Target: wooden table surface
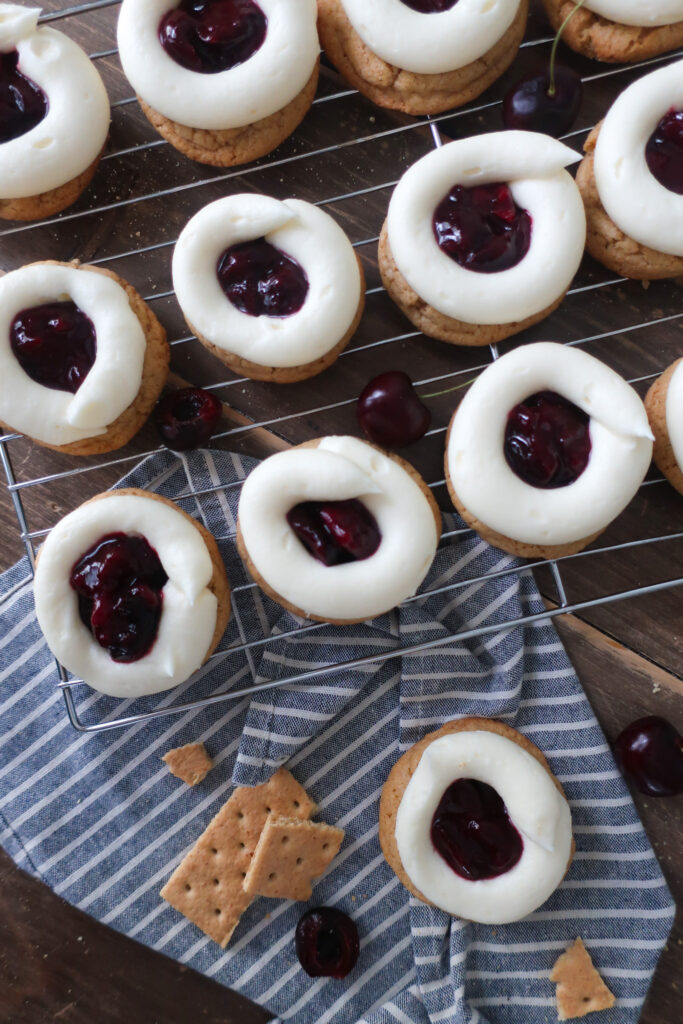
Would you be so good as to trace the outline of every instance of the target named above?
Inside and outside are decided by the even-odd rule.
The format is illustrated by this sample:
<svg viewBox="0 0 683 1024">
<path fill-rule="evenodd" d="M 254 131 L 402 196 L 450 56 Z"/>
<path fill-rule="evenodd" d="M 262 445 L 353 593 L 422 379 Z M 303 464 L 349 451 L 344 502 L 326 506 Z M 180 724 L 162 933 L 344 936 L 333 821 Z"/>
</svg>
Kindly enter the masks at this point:
<svg viewBox="0 0 683 1024">
<path fill-rule="evenodd" d="M 468 380 L 491 359 L 488 350 L 457 349 L 416 335 L 380 288 L 375 247 L 393 181 L 434 143 L 425 121 L 384 112 L 347 90 L 334 72 L 323 68 L 318 101 L 297 133 L 269 158 L 247 169 L 221 171 L 193 164 L 157 140 L 133 101 L 115 105 L 109 154 L 87 194 L 66 216 L 41 226 L 0 226 L 0 270 L 41 258 L 103 260 L 148 296 L 174 342 L 172 366 L 176 378 L 215 386 L 226 407 L 224 447 L 259 454 L 329 432 L 356 432 L 352 402 L 367 379 L 383 369 L 400 368 L 421 382 L 448 375 L 441 387 Z M 364 264 L 369 291 L 365 317 L 347 353 L 320 378 L 284 387 L 236 380 L 188 335 L 170 288 L 170 246 L 189 216 L 215 197 L 243 190 L 322 201 L 349 233 Z M 222 987 L 124 938 L 70 907 L 0 854 L 0 1020 L 10 1022 L 182 1022 L 193 1020 L 255 1024 L 268 1016 Z M 659 712 L 683 728 L 683 591 L 676 589 L 592 608 L 555 621 L 608 737 L 639 715 Z M 564 305 L 546 321 L 503 347 L 542 338 L 578 343 L 631 379 L 643 394 L 651 378 L 683 353 L 681 290 L 674 282 L 622 282 L 586 257 Z M 127 460 L 102 467 L 99 459 L 72 460 L 16 439 L 7 446 L 20 483 L 88 467 L 76 477 L 62 476 L 21 490 L 31 531 L 45 529 L 86 497 L 112 484 L 141 454 L 157 445 L 149 427 L 114 458 Z M 679 538 L 565 560 L 560 569 L 570 602 L 583 601 L 683 576 L 683 544 Z M 683 501 L 655 472 L 629 508 L 593 546 L 593 550 L 673 534 L 681 529 Z M 524 47 L 511 71 L 478 101 L 439 124 L 445 136 L 458 137 L 500 127 L 498 100 L 522 72 L 549 54 L 547 23 L 534 11 Z M 681 800 L 648 800 L 634 794 L 643 820 L 676 898 L 683 887 Z M 568 142 L 577 148 L 617 93 L 643 71 L 602 66 L 564 53 L 587 81 L 576 133 Z M 678 987 L 683 961 L 683 930 L 679 922 L 665 951 L 641 1019 L 644 1024 L 663 1024 L 683 1019 L 683 995 Z M 443 430 L 461 391 L 432 400 L 436 433 L 415 445 L 407 454 L 430 482 L 442 478 Z M 116 5 L 68 18 L 56 24 L 94 54 L 113 49 Z M 4 487 L 0 489 L 0 571 L 23 552 L 12 504 Z M 97 60 L 113 101 L 130 99 L 115 53 Z M 542 591 L 551 602 L 558 596 L 548 569 L 537 572 Z M 65 10 L 74 0 L 48 0 L 46 9 Z M 244 429 L 251 420 L 274 431 Z M 449 507 L 444 490 L 434 491 L 444 508 Z"/>
</svg>

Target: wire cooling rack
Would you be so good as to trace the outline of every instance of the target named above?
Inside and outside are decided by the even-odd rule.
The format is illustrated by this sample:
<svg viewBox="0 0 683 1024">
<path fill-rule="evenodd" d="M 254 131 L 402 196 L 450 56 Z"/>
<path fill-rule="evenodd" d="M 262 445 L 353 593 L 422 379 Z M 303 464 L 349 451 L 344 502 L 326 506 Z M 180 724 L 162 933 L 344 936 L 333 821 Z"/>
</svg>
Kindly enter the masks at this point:
<svg viewBox="0 0 683 1024">
<path fill-rule="evenodd" d="M 500 125 L 485 122 L 499 108 L 502 84 L 493 99 L 477 101 L 456 112 L 416 119 L 377 110 L 331 72 L 325 70 L 311 116 L 323 124 L 348 122 L 355 130 L 352 136 L 298 148 L 298 142 L 283 145 L 275 154 L 247 168 L 216 170 L 177 162 L 167 143 L 155 136 L 138 115 L 136 102 L 119 69 L 116 47 L 93 49 L 91 42 L 115 41 L 115 10 L 120 0 L 96 0 L 46 12 L 41 19 L 44 23 L 68 18 L 64 29 L 84 45 L 103 73 L 112 99 L 113 124 L 112 143 L 101 164 L 124 168 L 114 178 L 113 194 L 90 194 L 73 209 L 46 221 L 0 228 L 0 247 L 7 270 L 24 263 L 26 247 L 45 246 L 45 256 L 64 259 L 80 256 L 90 264 L 132 266 L 144 277 L 146 265 L 135 261 L 164 258 L 168 264 L 177 233 L 171 224 L 166 238 L 170 208 L 180 206 L 180 225 L 217 193 L 203 194 L 206 188 L 228 191 L 272 188 L 279 181 L 281 195 L 300 194 L 322 206 L 342 213 L 349 202 L 356 204 L 345 226 L 361 236 L 352 242 L 368 268 L 378 239 L 378 227 L 392 187 L 409 164 L 433 146 L 442 145 L 442 131 L 450 137 Z M 336 663 L 269 682 L 238 687 L 228 678 L 215 692 L 193 694 L 193 680 L 180 688 L 178 697 L 160 696 L 154 706 L 139 709 L 136 701 L 103 702 L 80 680 L 71 678 L 59 662 L 56 667 L 70 722 L 83 733 L 107 730 L 166 715 L 174 715 L 282 685 L 311 684 L 345 670 L 427 650 L 452 641 L 451 636 Z M 640 580 L 606 594 L 569 599 L 562 571 L 582 560 L 590 560 L 599 575 L 603 555 L 617 561 L 645 546 L 648 552 L 683 540 L 683 530 L 642 537 L 643 523 L 628 523 L 630 534 L 552 562 L 530 561 L 440 587 L 430 593 L 449 593 L 484 579 L 516 575 L 531 568 L 550 567 L 557 601 L 545 612 L 473 628 L 455 635 L 462 641 L 552 617 L 681 586 L 683 575 L 656 581 Z M 18 433 L 0 435 L 0 459 L 30 565 L 35 566 L 36 546 L 54 523 L 31 528 L 36 506 L 45 522 L 45 494 L 65 481 L 80 477 L 80 501 L 103 489 L 96 482 L 103 470 L 127 470 L 157 449 L 126 451 L 101 460 L 69 460 L 68 467 L 32 474 L 35 458 L 21 456 L 21 472 L 16 472 L 14 446 L 27 444 Z M 341 356 L 338 365 L 375 355 L 396 360 L 396 351 L 418 386 L 443 385 L 476 374 L 498 356 L 498 347 L 457 352 L 429 341 L 421 348 L 421 336 L 398 317 L 380 283 L 367 288 L 366 297 L 383 303 L 379 318 L 398 327 L 392 333 L 368 340 L 359 335 Z M 232 376 L 222 380 L 224 369 L 202 360 L 202 350 L 194 336 L 184 333 L 177 312 L 172 310 L 173 290 L 159 288 L 155 270 L 146 300 L 156 306 L 169 331 L 173 355 L 195 383 L 229 395 L 231 405 L 238 407 L 232 396 L 245 396 L 241 412 L 249 416 L 252 381 Z M 618 291 L 613 306 L 633 309 L 636 322 L 564 339 L 567 344 L 591 347 L 607 344 L 612 355 L 625 349 L 633 357 L 632 335 L 650 337 L 683 318 L 677 293 L 662 284 L 656 303 L 649 302 L 646 316 L 642 316 L 642 296 Z M 357 395 L 338 398 L 339 382 L 334 392 L 320 388 L 321 402 L 310 408 L 310 385 L 306 390 L 306 406 L 275 416 L 265 415 L 217 434 L 213 440 L 234 441 L 262 428 L 276 430 L 290 440 L 332 431 L 315 427 L 352 410 Z M 641 287 L 592 267 L 583 283 L 578 279 L 568 294 L 579 301 L 570 322 L 593 324 L 600 318 L 591 306 L 597 296 L 615 296 L 615 289 Z M 646 67 L 681 57 L 681 52 L 628 67 L 602 67 L 572 56 L 586 86 L 606 79 L 614 82 L 613 96 Z M 97 253 L 112 233 L 113 219 L 127 218 L 135 227 L 135 207 L 146 208 L 151 203 L 157 204 L 159 217 L 141 221 L 144 230 L 129 232 L 135 243 L 121 247 L 117 236 L 113 251 L 91 257 L 83 238 L 95 235 Z M 303 622 L 294 630 L 269 634 L 224 648 L 211 657 L 214 665 L 234 654 L 267 648 L 269 644 L 320 629 L 324 624 Z M 164 160 L 136 195 L 118 196 L 115 185 L 126 172 L 126 161 L 143 157 Z M 544 23 L 531 21 L 527 40 L 522 44 L 523 59 L 546 51 L 552 39 Z M 338 165 L 358 160 L 357 176 L 366 184 L 334 193 Z M 647 386 L 681 350 L 662 356 L 651 371 L 630 377 L 631 384 Z M 580 143 L 607 106 L 603 94 L 593 118 L 564 138 Z M 257 391 L 256 411 L 281 406 L 281 391 L 274 387 L 265 398 Z M 446 424 L 433 427 L 424 442 L 442 449 Z M 668 486 L 661 476 L 651 475 L 642 485 L 641 494 Z M 391 180 L 371 180 L 369 167 L 396 170 Z M 441 545 L 472 533 L 466 528 L 443 533 Z M 388 144 L 408 139 L 420 146 L 406 145 L 395 158 Z M 325 160 L 324 173 L 311 176 L 312 160 Z M 179 497 L 192 499 L 223 486 L 200 491 L 189 489 Z M 27 505 L 32 492 L 42 496 L 30 511 Z M 83 719 L 83 709 L 95 709 L 96 719 Z M 445 485 L 442 478 L 429 482 L 436 492 Z M 233 594 L 257 586 L 249 584 L 233 589 Z M 140 287 L 133 268 L 129 280 Z M 446 372 L 420 373 L 426 367 Z M 91 695 L 79 702 L 78 691 Z M 367 205 L 375 197 L 378 201 L 374 209 Z M 666 559 L 675 567 L 676 556 Z"/>
</svg>

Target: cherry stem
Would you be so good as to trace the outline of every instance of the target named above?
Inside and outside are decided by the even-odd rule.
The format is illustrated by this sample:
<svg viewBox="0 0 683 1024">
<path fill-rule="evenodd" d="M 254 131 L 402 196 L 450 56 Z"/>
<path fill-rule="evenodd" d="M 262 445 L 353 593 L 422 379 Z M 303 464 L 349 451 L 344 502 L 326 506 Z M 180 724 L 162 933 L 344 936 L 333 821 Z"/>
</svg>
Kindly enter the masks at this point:
<svg viewBox="0 0 683 1024">
<path fill-rule="evenodd" d="M 473 383 L 478 378 L 474 378 L 444 390 L 434 393 L 418 396 L 422 399 L 429 399 L 439 397 L 464 388 Z"/>
<path fill-rule="evenodd" d="M 555 68 L 557 48 L 565 28 L 576 13 L 583 5 L 586 0 L 578 0 L 575 6 L 565 18 L 561 24 L 555 36 L 551 50 L 549 72 L 549 80 L 550 82 L 547 94 L 552 99 L 555 95 L 556 90 L 555 81 Z"/>
</svg>

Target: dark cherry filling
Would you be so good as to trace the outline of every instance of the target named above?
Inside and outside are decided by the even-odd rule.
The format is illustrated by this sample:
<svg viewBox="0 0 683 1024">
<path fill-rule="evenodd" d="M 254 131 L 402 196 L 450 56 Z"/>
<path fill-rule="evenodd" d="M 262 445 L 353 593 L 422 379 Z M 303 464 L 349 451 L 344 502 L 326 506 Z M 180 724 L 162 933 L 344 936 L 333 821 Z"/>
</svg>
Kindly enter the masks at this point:
<svg viewBox="0 0 683 1024">
<path fill-rule="evenodd" d="M 201 73 L 212 74 L 227 70 L 245 62 L 262 46 L 266 35 L 267 18 L 259 6 L 252 0 L 183 0 L 178 6 L 165 14 L 159 26 L 159 38 L 162 46 L 175 62 L 189 70 Z"/>
<path fill-rule="evenodd" d="M 574 482 L 587 467 L 591 450 L 591 442 L 588 415 L 571 402 L 553 391 L 543 391 L 532 395 L 509 411 L 504 444 L 504 452 L 507 463 L 516 475 L 533 487 L 548 489 L 566 486 Z"/>
<path fill-rule="evenodd" d="M 155 421 L 164 444 L 173 451 L 184 451 L 206 446 L 219 423 L 222 413 L 222 404 L 214 394 L 203 389 L 192 387 L 187 387 L 167 394 L 159 402 L 155 410 Z"/>
<path fill-rule="evenodd" d="M 400 0 L 404 5 L 418 12 L 426 14 L 435 13 L 439 13 L 452 9 L 458 2 L 458 0 Z"/>
<path fill-rule="evenodd" d="M 5 143 L 30 131 L 44 119 L 48 110 L 48 99 L 40 87 L 20 72 L 18 68 L 19 53 L 15 50 L 0 55 L 0 143 Z"/>
<path fill-rule="evenodd" d="M 295 936 L 296 952 L 301 965 L 310 977 L 329 977 L 341 979 L 347 976 L 356 964 L 359 953 L 359 938 L 356 926 L 352 919 L 343 912 L 333 908 L 318 907 L 308 911 L 301 917 L 297 925 Z"/>
<path fill-rule="evenodd" d="M 156 552 L 143 537 L 119 533 L 113 533 L 103 537 L 81 557 L 73 567 L 70 577 L 70 584 L 77 594 L 81 619 L 101 647 L 105 648 L 115 662 L 133 662 L 145 656 L 152 648 L 156 639 L 162 609 L 163 589 L 168 579 Z"/>
<path fill-rule="evenodd" d="M 217 268 L 218 279 L 222 289 L 231 303 L 242 312 L 252 316 L 287 317 L 297 312 L 305 301 L 309 286 L 308 279 L 302 267 L 294 259 L 272 245 L 264 237 L 229 247 L 220 257 Z"/>
<path fill-rule="evenodd" d="M 646 159 L 650 172 L 667 189 L 677 194 L 683 194 L 683 111 L 671 109 L 660 121 L 646 144 Z"/>
<path fill-rule="evenodd" d="M 369 511 L 358 499 L 342 501 L 320 502 L 303 502 L 293 507 L 287 514 L 287 519 L 293 531 L 312 556 L 327 566 L 333 566 L 366 559 L 375 553 L 381 541 L 381 535 L 377 522 Z"/>
<path fill-rule="evenodd" d="M 650 796 L 671 796 L 683 793 L 683 740 L 673 725 L 660 716 L 647 716 L 631 723 L 620 733 L 614 744 L 615 758 L 620 769 L 626 777 L 639 791 Z"/>
<path fill-rule="evenodd" d="M 458 779 L 451 784 L 443 794 L 432 819 L 431 838 L 436 850 L 454 872 L 468 880 L 477 881 L 496 877 L 510 870 L 520 859 L 523 849 L 523 840 L 510 820 L 504 803 L 499 794 L 489 785 L 473 779 Z"/>
<path fill-rule="evenodd" d="M 76 393 L 92 368 L 96 355 L 96 333 L 92 320 L 73 302 L 68 300 L 44 304 L 21 311 L 14 318 L 10 326 L 10 343 L 12 351 L 24 371 L 31 379 L 48 388 Z"/>
<path fill-rule="evenodd" d="M 458 184 L 454 185 L 436 208 L 433 219 L 433 231 L 439 247 L 459 265 L 473 271 L 484 273 L 492 273 L 509 269 L 520 262 L 529 249 L 532 224 L 530 215 L 516 204 L 508 187 L 504 182 L 468 187 Z"/>
</svg>

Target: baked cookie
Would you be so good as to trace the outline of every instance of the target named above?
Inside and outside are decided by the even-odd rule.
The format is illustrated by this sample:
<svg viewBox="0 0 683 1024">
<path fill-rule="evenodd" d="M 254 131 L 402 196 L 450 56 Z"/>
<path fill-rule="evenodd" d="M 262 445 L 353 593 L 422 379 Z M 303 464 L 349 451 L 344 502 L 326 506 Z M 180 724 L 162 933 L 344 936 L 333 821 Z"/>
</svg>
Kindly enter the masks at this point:
<svg viewBox="0 0 683 1024">
<path fill-rule="evenodd" d="M 579 551 L 599 535 L 633 498 L 646 474 L 652 456 L 652 438 L 645 409 L 635 390 L 603 363 L 579 349 L 548 341 L 517 348 L 490 364 L 471 386 L 453 415 L 446 440 L 445 471 L 449 494 L 460 515 L 490 544 L 519 557 L 554 558 Z"/>
<path fill-rule="evenodd" d="M 0 4 L 0 218 L 27 221 L 52 216 L 75 202 L 91 181 L 107 139 L 110 119 L 109 101 L 102 81 L 93 64 L 82 50 L 64 34 L 47 27 L 38 27 L 40 9 L 11 4 Z"/>
<path fill-rule="evenodd" d="M 379 814 L 379 838 L 385 858 L 403 884 L 417 898 L 467 920 L 491 924 L 504 924 L 524 918 L 547 900 L 565 876 L 574 854 L 570 809 L 560 785 L 540 750 L 519 732 L 496 720 L 475 717 L 466 717 L 446 724 L 413 746 L 396 762 L 382 790 Z M 473 819 L 483 827 L 474 832 Z"/>
<path fill-rule="evenodd" d="M 118 45 L 123 71 L 137 94 L 143 111 L 156 130 L 175 148 L 195 161 L 216 166 L 230 166 L 250 162 L 271 152 L 295 130 L 311 106 L 317 88 L 319 61 L 315 0 L 210 0 L 204 3 L 187 0 L 123 0 L 118 23 Z"/>
<path fill-rule="evenodd" d="M 346 346 L 358 326 L 364 306 L 364 275 L 351 243 L 332 217 L 315 205 L 291 198 L 283 201 L 257 194 L 238 194 L 210 203 L 191 219 L 179 237 L 173 256 L 173 281 L 176 295 L 189 327 L 212 353 L 239 375 L 259 380 L 287 383 L 311 378 L 331 365 Z"/>
<path fill-rule="evenodd" d="M 564 28 L 562 39 L 571 48 L 587 57 L 606 62 L 616 63 L 637 62 L 676 49 L 683 45 L 683 0 L 585 0 L 584 6 L 575 12 Z M 541 0 L 551 24 L 556 31 L 577 5 L 572 0 Z"/>
<path fill-rule="evenodd" d="M 326 55 L 351 85 L 378 105 L 412 114 L 433 114 L 462 105 L 477 97 L 504 73 L 515 58 L 524 34 L 528 12 L 528 0 L 412 0 L 318 0 L 318 29 L 322 47 Z"/>
<path fill-rule="evenodd" d="M 603 120 L 589 135 L 584 146 L 586 154 L 579 168 L 576 180 L 584 201 L 587 223 L 587 249 L 596 260 L 622 276 L 638 279 L 668 278 L 683 275 L 683 61 L 678 61 L 642 77 L 621 93 Z"/>
<path fill-rule="evenodd" d="M 39 551 L 34 583 L 36 615 L 49 647 L 67 670 L 104 694 L 126 699 L 168 690 L 186 680 L 213 653 L 229 621 L 230 592 L 223 562 L 213 536 L 198 522 L 160 495 L 133 488 L 99 494 L 58 522 Z"/>
<path fill-rule="evenodd" d="M 319 439 L 269 457 L 253 470 L 243 485 L 239 505 L 237 531 L 238 549 L 252 577 L 269 596 L 296 615 L 343 625 L 364 621 L 388 611 L 416 592 L 432 564 L 441 531 L 441 515 L 428 487 L 416 471 L 403 460 L 354 437 L 334 436 Z"/>
<path fill-rule="evenodd" d="M 145 423 L 166 381 L 170 355 L 165 330 L 138 293 L 125 281 L 110 271 L 86 265 L 48 261 L 28 265 L 0 277 L 0 426 L 23 433 L 41 445 L 72 455 L 90 455 L 111 451 L 125 445 Z"/>
<path fill-rule="evenodd" d="M 379 244 L 379 266 L 385 289 L 411 322 L 428 336 L 459 345 L 478 346 L 496 343 L 543 319 L 560 304 L 579 265 L 585 244 L 585 219 L 580 194 L 565 167 L 580 158 L 573 150 L 541 133 L 506 130 L 451 142 L 421 158 L 403 175 L 392 196 Z"/>
<path fill-rule="evenodd" d="M 683 358 L 676 360 L 652 385 L 645 398 L 645 404 L 651 428 L 654 435 L 654 449 L 653 456 L 655 463 L 676 490 L 683 495 Z"/>
</svg>

